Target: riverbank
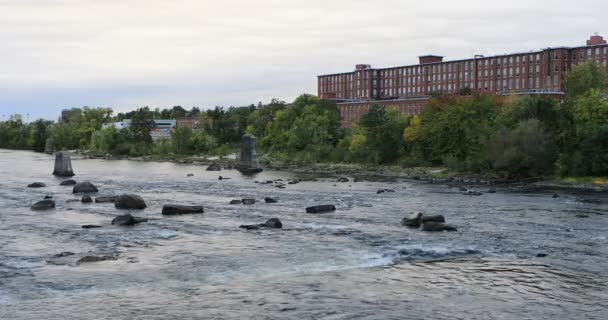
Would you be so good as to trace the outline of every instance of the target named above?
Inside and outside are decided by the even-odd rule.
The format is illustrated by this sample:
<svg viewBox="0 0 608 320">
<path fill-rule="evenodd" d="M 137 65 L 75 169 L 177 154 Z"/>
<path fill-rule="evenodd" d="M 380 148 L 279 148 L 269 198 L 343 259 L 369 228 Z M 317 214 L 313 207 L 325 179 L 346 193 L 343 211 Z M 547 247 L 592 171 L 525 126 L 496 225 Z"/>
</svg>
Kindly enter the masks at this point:
<svg viewBox="0 0 608 320">
<path fill-rule="evenodd" d="M 419 167 L 405 168 L 398 166 L 385 165 L 375 166 L 358 164 L 336 163 L 301 164 L 287 164 L 274 161 L 262 157 L 261 161 L 266 170 L 286 171 L 304 175 L 321 175 L 330 178 L 350 177 L 355 181 L 380 181 L 393 182 L 405 180 L 413 180 L 428 183 L 441 183 L 454 186 L 477 187 L 503 187 L 518 191 L 538 191 L 549 190 L 573 192 L 597 192 L 608 193 L 608 179 L 604 178 L 576 177 L 561 178 L 557 177 L 536 177 L 524 179 L 507 179 L 494 173 L 467 173 L 453 171 L 446 167 Z M 85 153 L 73 152 L 79 157 L 91 159 L 120 160 L 166 162 L 204 166 L 212 164 L 218 164 L 224 168 L 233 168 L 237 163 L 236 155 L 230 155 L 226 157 L 187 156 L 173 155 L 160 156 L 156 155 L 136 157 L 107 155 L 103 156 L 97 156 Z"/>
</svg>

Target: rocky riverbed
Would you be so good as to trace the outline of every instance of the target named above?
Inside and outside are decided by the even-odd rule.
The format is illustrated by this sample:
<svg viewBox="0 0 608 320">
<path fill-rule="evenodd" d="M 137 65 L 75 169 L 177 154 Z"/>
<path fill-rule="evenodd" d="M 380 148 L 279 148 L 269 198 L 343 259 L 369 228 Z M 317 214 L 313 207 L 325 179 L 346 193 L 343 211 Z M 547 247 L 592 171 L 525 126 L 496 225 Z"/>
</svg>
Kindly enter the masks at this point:
<svg viewBox="0 0 608 320">
<path fill-rule="evenodd" d="M 270 171 L 247 177 L 234 170 L 206 171 L 204 166 L 172 163 L 73 159 L 74 181 L 91 181 L 99 191 L 88 195 L 93 199 L 105 196 L 104 201 L 81 202 L 83 194 L 73 194 L 73 185 L 60 185 L 65 178 L 52 177 L 53 156 L 28 152 L 0 150 L 0 319 L 458 319 L 608 319 L 608 239 L 608 198 L 602 193 L 578 193 L 541 189 L 514 189 L 510 186 L 490 186 L 469 181 L 417 180 L 407 177 L 373 182 L 346 173 Z M 428 232 L 402 225 L 402 218 L 420 212 L 426 216 L 441 214 L 457 232 Z M 138 195 L 145 204 L 118 209 L 112 198 L 124 194 Z M 113 220 L 128 213 L 141 221 L 133 226 L 112 225 Z M 49 195 L 56 207 L 39 211 L 29 208 Z M 335 210 L 307 214 L 306 207 L 334 204 Z M 189 214 L 161 215 L 166 204 L 191 207 L 168 207 Z M 28 188 L 33 182 L 43 183 L 44 187 Z"/>
</svg>

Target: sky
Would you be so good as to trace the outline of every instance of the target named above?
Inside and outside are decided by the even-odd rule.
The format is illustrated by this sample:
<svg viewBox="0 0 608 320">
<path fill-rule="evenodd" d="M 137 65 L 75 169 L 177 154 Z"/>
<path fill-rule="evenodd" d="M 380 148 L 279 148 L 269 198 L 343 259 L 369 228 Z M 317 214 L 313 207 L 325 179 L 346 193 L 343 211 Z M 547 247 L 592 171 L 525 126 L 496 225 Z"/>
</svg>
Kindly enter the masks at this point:
<svg viewBox="0 0 608 320">
<path fill-rule="evenodd" d="M 513 0 L 509 1 L 477 0 L 450 1 L 368 0 L 126 0 L 0 0 L 0 113 L 3 119 L 14 113 L 29 114 L 30 121 L 37 118 L 56 119 L 62 109 L 82 106 L 114 108 L 115 113 L 145 106 L 164 108 L 180 105 L 188 109 L 194 106 L 204 109 L 220 106 L 242 106 L 278 98 L 289 102 L 302 93 L 317 94 L 317 75 L 352 71 L 357 63 L 370 64 L 375 67 L 416 64 L 418 55 L 431 54 L 444 55 L 446 60 L 469 58 L 476 54 L 490 55 L 535 50 L 548 47 L 584 45 L 586 39 L 595 32 L 608 37 L 608 0 Z"/>
</svg>

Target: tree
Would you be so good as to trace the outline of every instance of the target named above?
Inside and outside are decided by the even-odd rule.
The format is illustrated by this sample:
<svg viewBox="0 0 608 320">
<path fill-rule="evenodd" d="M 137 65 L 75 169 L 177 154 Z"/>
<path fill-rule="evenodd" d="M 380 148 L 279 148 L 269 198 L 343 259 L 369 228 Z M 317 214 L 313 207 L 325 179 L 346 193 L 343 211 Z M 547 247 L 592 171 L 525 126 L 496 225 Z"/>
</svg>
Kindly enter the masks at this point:
<svg viewBox="0 0 608 320">
<path fill-rule="evenodd" d="M 191 129 L 186 127 L 178 127 L 172 136 L 172 141 L 175 154 L 190 154 L 193 150 L 193 133 Z"/>
<path fill-rule="evenodd" d="M 514 129 L 502 128 L 495 132 L 488 140 L 486 144 L 486 154 L 494 169 L 500 172 L 503 172 L 512 177 L 519 177 L 536 176 L 553 172 L 557 153 L 557 149 L 554 142 L 554 136 L 544 128 L 542 122 L 537 119 L 528 119 L 520 121 Z"/>
<path fill-rule="evenodd" d="M 571 114 L 572 126 L 570 130 L 565 131 L 565 142 L 558 163 L 558 172 L 562 175 L 577 175 L 581 176 L 598 175 L 608 175 L 608 101 L 602 96 L 602 92 L 597 89 L 592 89 L 570 101 L 572 104 L 570 110 Z"/>
<path fill-rule="evenodd" d="M 364 143 L 366 154 L 363 158 L 375 164 L 381 164 L 395 162 L 402 154 L 404 150 L 403 132 L 407 125 L 407 118 L 402 115 L 394 108 L 388 108 L 377 105 L 373 105 L 359 120 L 351 143 L 359 144 Z M 359 155 L 361 152 L 361 147 L 356 147 L 351 144 L 351 149 L 355 150 L 359 149 Z"/>
<path fill-rule="evenodd" d="M 570 99 L 574 99 L 584 94 L 588 91 L 593 89 L 602 91 L 606 89 L 608 84 L 608 79 L 604 67 L 593 60 L 587 62 L 587 63 L 575 66 L 571 72 L 567 76 L 565 82 L 566 93 Z"/>
<path fill-rule="evenodd" d="M 45 150 L 46 142 L 49 137 L 48 127 L 52 122 L 40 119 L 35 121 L 33 125 L 32 142 L 32 147 L 35 151 L 39 152 L 43 152 Z"/>
<path fill-rule="evenodd" d="M 146 145 L 150 145 L 152 142 L 151 132 L 156 126 L 153 120 L 153 115 L 148 107 L 143 107 L 145 108 L 140 108 L 133 112 L 131 118 L 132 121 L 129 129 L 134 143 Z"/>
</svg>

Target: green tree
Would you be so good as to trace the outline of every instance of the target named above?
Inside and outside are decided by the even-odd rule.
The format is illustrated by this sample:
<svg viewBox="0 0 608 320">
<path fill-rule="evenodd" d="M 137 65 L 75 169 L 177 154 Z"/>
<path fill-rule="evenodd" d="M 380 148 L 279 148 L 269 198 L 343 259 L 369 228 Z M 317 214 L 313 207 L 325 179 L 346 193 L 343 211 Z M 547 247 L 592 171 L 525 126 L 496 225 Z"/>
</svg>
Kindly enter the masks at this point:
<svg viewBox="0 0 608 320">
<path fill-rule="evenodd" d="M 51 123 L 52 122 L 40 119 L 33 123 L 32 143 L 32 147 L 35 151 L 39 152 L 43 152 L 45 150 L 46 142 L 49 137 L 49 132 L 48 128 Z"/>
<path fill-rule="evenodd" d="M 520 121 L 514 129 L 506 128 L 502 128 L 496 131 L 488 140 L 486 144 L 486 154 L 494 170 L 502 172 L 511 177 L 522 177 L 535 176 L 552 173 L 554 169 L 554 165 L 557 155 L 557 150 L 554 140 L 554 135 L 547 131 L 543 126 L 542 122 L 537 119 L 529 119 Z"/>
<path fill-rule="evenodd" d="M 572 71 L 568 73 L 565 82 L 566 93 L 570 99 L 574 99 L 584 94 L 588 91 L 594 89 L 602 91 L 606 89 L 608 84 L 608 80 L 605 68 L 593 60 L 586 63 L 575 66 Z"/>
<path fill-rule="evenodd" d="M 193 140 L 193 133 L 191 129 L 186 127 L 178 127 L 172 136 L 172 142 L 175 154 L 190 154 L 194 151 Z"/>
<path fill-rule="evenodd" d="M 404 150 L 403 132 L 407 125 L 408 120 L 394 108 L 388 108 L 377 105 L 373 105 L 359 120 L 357 126 L 356 135 L 363 135 L 364 139 L 358 137 L 352 141 L 359 144 L 364 140 L 366 154 L 365 159 L 376 164 L 381 164 L 395 162 L 402 154 Z"/>
</svg>

